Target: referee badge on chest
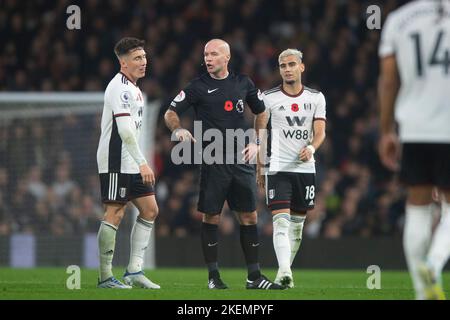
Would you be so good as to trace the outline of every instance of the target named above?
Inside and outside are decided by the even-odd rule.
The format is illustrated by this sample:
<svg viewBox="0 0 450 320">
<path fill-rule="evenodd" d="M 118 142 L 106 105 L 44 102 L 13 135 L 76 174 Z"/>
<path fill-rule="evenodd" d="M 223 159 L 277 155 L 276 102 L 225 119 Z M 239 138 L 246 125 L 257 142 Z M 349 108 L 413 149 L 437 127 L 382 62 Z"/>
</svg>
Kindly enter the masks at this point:
<svg viewBox="0 0 450 320">
<path fill-rule="evenodd" d="M 273 199 L 275 196 L 275 190 L 274 189 L 270 189 L 269 192 L 269 199 Z"/>
<path fill-rule="evenodd" d="M 119 193 L 120 197 L 123 198 L 126 196 L 126 188 L 120 188 Z"/>
</svg>

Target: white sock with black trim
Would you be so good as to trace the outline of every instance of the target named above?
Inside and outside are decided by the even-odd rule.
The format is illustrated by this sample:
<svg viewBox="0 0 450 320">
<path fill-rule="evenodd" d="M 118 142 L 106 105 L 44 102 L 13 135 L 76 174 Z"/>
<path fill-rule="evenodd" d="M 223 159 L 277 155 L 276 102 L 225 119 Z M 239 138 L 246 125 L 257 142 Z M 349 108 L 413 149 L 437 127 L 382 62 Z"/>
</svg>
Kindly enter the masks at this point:
<svg viewBox="0 0 450 320">
<path fill-rule="evenodd" d="M 130 243 L 130 258 L 128 266 L 127 271 L 131 273 L 142 271 L 144 259 L 145 252 L 148 246 L 150 238 L 154 223 L 152 221 L 148 221 L 138 217 L 136 221 L 133 226 L 131 234 Z"/>
<path fill-rule="evenodd" d="M 114 254 L 115 245 L 115 241 L 117 228 L 116 226 L 105 221 L 102 221 L 99 229 L 97 238 L 98 242 L 99 254 L 99 271 L 100 281 L 103 281 L 113 276 L 112 269 L 112 262 Z"/>
<path fill-rule="evenodd" d="M 450 204 L 443 202 L 442 205 L 442 212 L 440 221 L 435 231 L 427 258 L 427 261 L 429 265 L 433 270 L 438 280 L 441 284 L 441 276 L 442 270 L 450 256 Z"/>
<path fill-rule="evenodd" d="M 284 272 L 290 271 L 290 255 L 291 251 L 289 237 L 290 215 L 289 213 L 278 213 L 273 216 L 273 243 L 279 267 L 279 271 Z"/>
<path fill-rule="evenodd" d="M 291 254 L 290 255 L 290 265 L 293 265 L 292 264 L 301 244 L 302 239 L 302 235 L 304 224 L 306 217 L 307 216 L 291 215 L 290 218 L 289 239 L 290 243 Z"/>
<path fill-rule="evenodd" d="M 416 294 L 416 299 L 420 300 L 424 299 L 424 284 L 419 273 L 419 268 L 421 264 L 425 262 L 426 255 L 429 248 L 432 231 L 432 209 L 431 205 L 419 206 L 407 204 L 406 208 L 405 225 L 404 227 L 403 242 L 405 257 Z"/>
</svg>

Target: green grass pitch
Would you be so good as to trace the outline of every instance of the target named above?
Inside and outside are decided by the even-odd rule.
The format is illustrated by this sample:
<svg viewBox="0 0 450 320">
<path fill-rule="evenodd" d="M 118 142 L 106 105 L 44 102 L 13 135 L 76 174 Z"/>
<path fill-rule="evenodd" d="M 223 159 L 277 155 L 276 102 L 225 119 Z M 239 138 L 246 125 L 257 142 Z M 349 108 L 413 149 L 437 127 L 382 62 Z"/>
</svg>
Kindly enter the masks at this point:
<svg viewBox="0 0 450 320">
<path fill-rule="evenodd" d="M 146 290 L 142 289 L 122 290 L 96 289 L 97 271 L 90 269 L 81 269 L 81 290 L 70 290 L 66 288 L 66 281 L 69 276 L 64 268 L 46 268 L 24 269 L 0 268 L 0 299 L 61 299 L 65 300 L 80 299 L 103 299 L 107 300 L 116 299 L 135 300 L 139 299 L 154 300 L 295 300 L 303 299 L 310 300 L 331 300 L 335 299 L 354 300 L 364 300 L 381 299 L 394 300 L 413 299 L 414 295 L 409 276 L 407 272 L 397 271 L 381 271 L 381 289 L 369 290 L 366 285 L 369 274 L 364 270 L 349 270 L 345 271 L 327 270 L 294 270 L 295 288 L 281 291 L 245 290 L 246 270 L 242 269 L 222 269 L 221 274 L 223 279 L 231 289 L 225 290 L 207 290 L 206 270 L 202 269 L 179 269 L 159 268 L 145 272 L 153 281 L 161 285 L 161 290 Z M 449 297 L 450 273 L 445 273 L 444 278 L 444 284 L 447 289 L 446 293 Z M 275 270 L 264 269 L 264 274 L 272 280 L 275 275 Z M 115 268 L 114 273 L 118 279 L 122 277 L 123 268 Z"/>
</svg>

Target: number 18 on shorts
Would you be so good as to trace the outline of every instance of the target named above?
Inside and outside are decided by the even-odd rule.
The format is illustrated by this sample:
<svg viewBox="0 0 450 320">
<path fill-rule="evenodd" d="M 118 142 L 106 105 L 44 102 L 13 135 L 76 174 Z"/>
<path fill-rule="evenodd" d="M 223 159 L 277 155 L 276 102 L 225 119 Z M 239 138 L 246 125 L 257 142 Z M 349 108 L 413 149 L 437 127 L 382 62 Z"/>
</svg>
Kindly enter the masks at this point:
<svg viewBox="0 0 450 320">
<path fill-rule="evenodd" d="M 315 200 L 315 173 L 302 173 L 282 172 L 278 172 L 274 174 L 266 174 L 266 201 L 269 208 L 271 210 L 289 209 L 296 212 L 300 212 L 310 210 L 314 208 Z"/>
</svg>

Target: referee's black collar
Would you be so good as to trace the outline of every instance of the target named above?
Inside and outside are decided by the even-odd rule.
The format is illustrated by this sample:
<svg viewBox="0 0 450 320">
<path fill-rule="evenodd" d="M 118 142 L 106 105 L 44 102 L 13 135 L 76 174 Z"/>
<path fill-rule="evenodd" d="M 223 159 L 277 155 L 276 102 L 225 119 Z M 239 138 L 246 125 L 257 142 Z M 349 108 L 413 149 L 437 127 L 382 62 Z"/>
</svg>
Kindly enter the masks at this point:
<svg viewBox="0 0 450 320">
<path fill-rule="evenodd" d="M 229 70 L 228 73 L 227 77 L 222 79 L 219 79 L 213 78 L 209 72 L 206 72 L 205 75 L 211 79 L 217 81 L 223 81 L 231 78 L 232 74 L 233 76 L 234 74 L 233 72 Z"/>
</svg>

